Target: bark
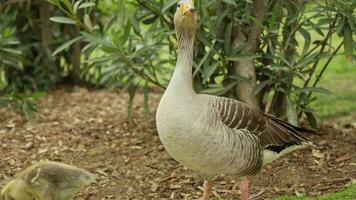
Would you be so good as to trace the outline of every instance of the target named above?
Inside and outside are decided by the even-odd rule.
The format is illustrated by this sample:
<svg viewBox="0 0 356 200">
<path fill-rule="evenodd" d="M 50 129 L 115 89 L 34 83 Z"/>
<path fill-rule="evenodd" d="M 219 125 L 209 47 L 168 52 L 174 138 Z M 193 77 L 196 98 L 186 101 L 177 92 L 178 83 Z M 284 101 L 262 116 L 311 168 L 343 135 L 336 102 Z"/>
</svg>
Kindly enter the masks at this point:
<svg viewBox="0 0 356 200">
<path fill-rule="evenodd" d="M 254 107 L 259 108 L 259 95 L 252 96 L 252 92 L 256 86 L 256 75 L 254 59 L 242 59 L 244 60 L 234 62 L 234 66 L 235 72 L 238 77 L 242 77 L 249 81 L 243 80 L 238 81 L 237 86 L 237 90 L 238 98 L 242 101 Z M 243 28 L 238 26 L 237 25 L 234 29 L 236 36 L 234 40 L 234 43 L 240 42 L 244 40 L 246 41 L 247 45 L 243 51 L 243 53 L 248 54 L 253 54 L 257 51 L 259 44 L 259 38 L 262 28 L 259 24 L 255 24 L 254 25 L 252 21 L 248 26 Z M 262 25 L 265 18 L 268 6 L 268 0 L 253 0 L 252 14 Z M 248 30 L 247 33 L 243 33 L 244 28 Z"/>
<path fill-rule="evenodd" d="M 259 108 L 259 100 L 258 95 L 253 96 L 252 93 L 254 89 L 256 86 L 256 77 L 254 61 L 249 59 L 245 59 L 237 62 L 235 62 L 235 71 L 238 76 L 242 77 L 247 79 L 249 81 L 243 80 L 239 80 L 237 84 L 237 94 L 239 99 L 244 102 L 254 107 Z"/>
<path fill-rule="evenodd" d="M 59 78 L 58 71 L 58 66 L 60 65 L 55 64 L 54 60 L 51 56 L 51 45 L 53 41 L 53 38 L 51 28 L 51 23 L 49 19 L 51 17 L 49 4 L 45 1 L 41 0 L 38 0 L 39 10 L 40 19 L 41 23 L 40 34 L 41 32 L 41 39 L 42 51 L 43 49 L 45 55 L 42 66 L 43 67 L 45 68 L 48 76 L 49 81 L 52 83 L 50 87 L 54 87 L 56 82 Z"/>
<path fill-rule="evenodd" d="M 53 40 L 51 31 L 50 20 L 49 22 L 50 14 L 49 7 L 47 2 L 45 1 L 39 1 L 40 13 L 41 25 L 42 23 L 41 32 L 42 44 L 44 48 L 48 49 Z"/>
</svg>

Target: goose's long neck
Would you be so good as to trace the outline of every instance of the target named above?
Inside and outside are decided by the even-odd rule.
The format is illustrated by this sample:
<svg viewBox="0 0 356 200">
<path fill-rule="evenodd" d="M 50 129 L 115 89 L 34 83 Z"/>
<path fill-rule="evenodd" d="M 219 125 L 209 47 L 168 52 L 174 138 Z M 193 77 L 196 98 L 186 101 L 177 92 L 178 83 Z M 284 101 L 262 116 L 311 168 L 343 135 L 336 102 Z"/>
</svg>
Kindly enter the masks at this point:
<svg viewBox="0 0 356 200">
<path fill-rule="evenodd" d="M 167 89 L 175 94 L 180 95 L 191 95 L 195 94 L 193 89 L 192 80 L 192 72 L 193 56 L 194 42 L 195 28 L 191 27 L 187 27 L 183 28 L 177 27 L 176 30 L 178 45 L 178 57 L 176 67 L 174 73 Z"/>
</svg>

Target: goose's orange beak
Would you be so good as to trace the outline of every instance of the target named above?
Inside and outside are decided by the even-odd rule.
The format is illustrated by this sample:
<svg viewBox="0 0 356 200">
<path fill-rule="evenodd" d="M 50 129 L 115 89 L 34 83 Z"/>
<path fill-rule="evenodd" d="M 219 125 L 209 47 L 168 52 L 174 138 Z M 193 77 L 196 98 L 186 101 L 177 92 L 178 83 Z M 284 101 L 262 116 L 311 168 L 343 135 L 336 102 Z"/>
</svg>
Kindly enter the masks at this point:
<svg viewBox="0 0 356 200">
<path fill-rule="evenodd" d="M 189 5 L 190 4 L 183 3 L 181 6 L 181 11 L 182 15 L 189 16 L 193 16 L 195 14 L 196 10 L 194 7 Z"/>
</svg>

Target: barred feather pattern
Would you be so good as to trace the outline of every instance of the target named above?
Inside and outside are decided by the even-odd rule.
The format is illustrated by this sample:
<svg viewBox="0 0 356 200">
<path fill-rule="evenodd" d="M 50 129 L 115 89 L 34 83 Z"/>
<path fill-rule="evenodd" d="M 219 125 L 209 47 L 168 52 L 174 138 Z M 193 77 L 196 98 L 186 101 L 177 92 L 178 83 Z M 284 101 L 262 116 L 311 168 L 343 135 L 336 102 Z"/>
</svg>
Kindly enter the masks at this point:
<svg viewBox="0 0 356 200">
<path fill-rule="evenodd" d="M 233 158 L 230 163 L 227 163 L 228 167 L 233 171 L 233 175 L 241 177 L 242 176 L 251 176 L 257 174 L 261 169 L 263 165 L 263 154 L 262 147 L 259 143 L 259 139 L 255 136 L 250 134 L 247 130 L 244 129 L 240 130 L 229 130 L 232 132 L 228 135 L 233 135 L 234 137 L 232 141 L 232 145 L 230 147 L 231 155 L 233 155 Z"/>
<path fill-rule="evenodd" d="M 225 173 L 232 174 L 238 177 L 245 176 L 249 176 L 257 174 L 261 169 L 263 165 L 263 149 L 260 143 L 260 139 L 255 135 L 251 134 L 248 130 L 244 129 L 233 129 L 225 125 L 226 121 L 220 117 L 218 110 L 213 106 L 212 102 L 208 103 L 209 110 L 208 115 L 211 116 L 209 120 L 205 122 L 213 133 L 217 134 L 216 138 L 223 138 L 222 141 L 228 141 L 219 143 L 225 150 L 227 159 L 220 163 L 220 167 L 224 169 Z M 214 149 L 214 141 L 210 145 L 210 149 Z M 206 96 L 204 97 L 210 98 L 210 96 Z M 214 137 L 211 138 L 214 140 Z"/>
<path fill-rule="evenodd" d="M 221 120 L 226 126 L 230 128 L 239 130 L 243 129 L 248 130 L 249 133 L 254 135 L 258 137 L 263 148 L 267 148 L 271 146 L 283 146 L 300 145 L 308 140 L 300 133 L 304 130 L 301 128 L 295 127 L 273 116 L 266 114 L 251 107 L 242 102 L 232 99 L 228 98 L 211 96 L 210 105 L 215 109 Z"/>
</svg>

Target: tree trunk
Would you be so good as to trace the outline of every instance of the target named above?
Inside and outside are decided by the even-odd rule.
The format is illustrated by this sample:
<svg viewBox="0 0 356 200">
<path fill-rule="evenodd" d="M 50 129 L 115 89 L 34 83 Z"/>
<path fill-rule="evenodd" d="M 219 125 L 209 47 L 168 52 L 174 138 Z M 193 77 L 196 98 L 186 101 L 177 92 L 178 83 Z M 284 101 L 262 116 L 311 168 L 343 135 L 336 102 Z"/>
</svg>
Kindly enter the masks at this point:
<svg viewBox="0 0 356 200">
<path fill-rule="evenodd" d="M 249 80 L 239 80 L 237 83 L 237 90 L 238 98 L 242 101 L 254 107 L 259 108 L 259 95 L 251 95 L 256 86 L 256 75 L 254 59 L 243 59 L 234 63 L 234 67 L 236 75 L 243 78 Z M 245 54 L 255 54 L 257 51 L 259 43 L 259 37 L 262 30 L 261 26 L 252 22 L 246 27 L 240 27 L 238 26 L 234 27 L 236 36 L 233 41 L 234 43 L 241 42 L 241 40 L 246 40 L 247 46 L 241 51 Z M 268 5 L 268 0 L 253 0 L 252 14 L 262 25 L 267 11 Z M 242 31 L 247 29 L 247 32 Z"/>
<path fill-rule="evenodd" d="M 248 104 L 257 108 L 259 108 L 259 100 L 258 95 L 253 96 L 252 93 L 254 89 L 256 86 L 256 77 L 254 61 L 250 59 L 246 59 L 234 63 L 236 64 L 234 65 L 236 74 L 241 77 L 248 79 L 248 81 L 244 80 L 238 80 L 237 86 L 237 90 L 238 98 L 242 101 Z"/>
<path fill-rule="evenodd" d="M 51 31 L 50 22 L 49 20 L 50 16 L 49 6 L 47 2 L 45 1 L 40 0 L 39 3 L 40 11 L 40 16 L 42 27 L 41 25 L 41 30 L 42 44 L 44 48 L 48 49 L 53 40 Z"/>
<path fill-rule="evenodd" d="M 49 17 L 50 19 L 50 10 L 49 6 L 47 2 L 42 0 L 38 1 L 39 6 L 39 10 L 41 25 L 41 43 L 45 54 L 43 67 L 45 67 L 47 72 L 50 77 L 49 78 L 53 84 L 52 87 L 54 86 L 54 83 L 56 83 L 58 79 L 58 74 L 57 65 L 55 65 L 51 56 L 51 52 L 50 45 L 52 44 L 53 40 L 50 22 Z"/>
</svg>

